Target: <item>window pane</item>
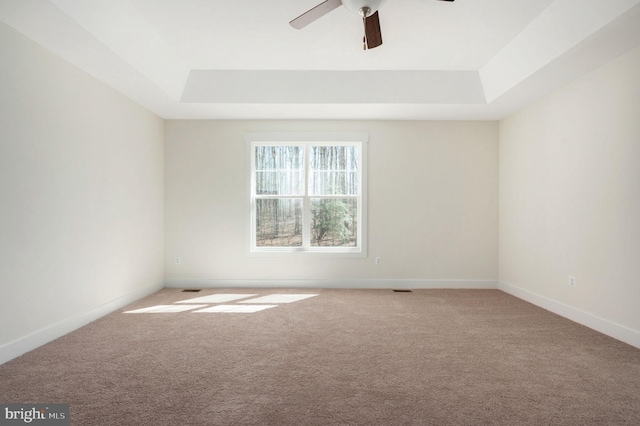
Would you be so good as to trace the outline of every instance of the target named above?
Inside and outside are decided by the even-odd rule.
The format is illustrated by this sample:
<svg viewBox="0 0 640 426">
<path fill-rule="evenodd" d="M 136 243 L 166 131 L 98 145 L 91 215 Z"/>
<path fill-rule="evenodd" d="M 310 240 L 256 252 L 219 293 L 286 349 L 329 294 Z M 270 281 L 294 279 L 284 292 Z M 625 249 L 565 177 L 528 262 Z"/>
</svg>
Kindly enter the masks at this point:
<svg viewBox="0 0 640 426">
<path fill-rule="evenodd" d="M 274 171 L 256 171 L 256 195 L 302 195 L 302 187 L 303 189 L 302 179 L 303 175 L 301 171 L 282 171 L 278 172 Z"/>
<path fill-rule="evenodd" d="M 334 246 L 353 247 L 357 246 L 357 200 L 353 199 L 311 199 L 311 246 Z"/>
<path fill-rule="evenodd" d="M 302 245 L 302 199 L 256 199 L 256 246 L 261 247 L 297 247 Z"/>
<path fill-rule="evenodd" d="M 300 146 L 255 146 L 255 164 L 256 182 L 255 186 L 257 195 L 303 195 L 303 161 L 304 149 Z"/>
<path fill-rule="evenodd" d="M 358 195 L 358 189 L 359 185 L 358 176 L 359 159 L 358 158 L 358 149 L 354 146 L 311 146 L 309 155 L 310 171 L 310 195 Z"/>
</svg>

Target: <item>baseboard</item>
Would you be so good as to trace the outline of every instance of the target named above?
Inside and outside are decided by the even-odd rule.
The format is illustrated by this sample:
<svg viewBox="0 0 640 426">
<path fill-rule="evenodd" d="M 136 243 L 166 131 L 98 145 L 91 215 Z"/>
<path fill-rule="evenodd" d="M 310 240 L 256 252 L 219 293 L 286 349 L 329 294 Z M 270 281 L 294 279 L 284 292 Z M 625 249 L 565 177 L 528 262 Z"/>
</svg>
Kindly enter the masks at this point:
<svg viewBox="0 0 640 426">
<path fill-rule="evenodd" d="M 383 289 L 393 288 L 402 289 L 498 289 L 497 280 L 466 280 L 444 279 L 439 280 L 425 279 L 165 279 L 165 288 L 318 288 Z"/>
<path fill-rule="evenodd" d="M 575 308 L 505 282 L 500 281 L 498 284 L 498 289 L 547 310 L 585 326 L 640 349 L 640 331 L 635 330 L 599 317 L 592 314 Z"/>
<path fill-rule="evenodd" d="M 0 346 L 0 365 L 45 344 L 88 324 L 106 315 L 138 300 L 162 289 L 162 285 L 156 284 L 130 293 L 105 303 L 86 312 L 74 315 L 66 319 L 33 333 L 8 343 Z"/>
</svg>

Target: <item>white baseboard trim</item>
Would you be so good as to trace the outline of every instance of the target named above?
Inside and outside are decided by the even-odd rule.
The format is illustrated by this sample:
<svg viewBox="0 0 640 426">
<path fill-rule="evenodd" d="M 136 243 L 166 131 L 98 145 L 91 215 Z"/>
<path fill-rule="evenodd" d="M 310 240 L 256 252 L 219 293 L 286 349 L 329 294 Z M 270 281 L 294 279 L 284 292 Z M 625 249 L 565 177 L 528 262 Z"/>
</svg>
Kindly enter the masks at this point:
<svg viewBox="0 0 640 426">
<path fill-rule="evenodd" d="M 498 285 L 498 289 L 516 297 L 540 307 L 585 326 L 640 349 L 640 331 L 635 330 L 599 317 L 592 314 L 570 306 L 518 287 L 512 284 L 500 281 Z"/>
<path fill-rule="evenodd" d="M 498 289 L 497 280 L 467 280 L 445 279 L 438 280 L 426 279 L 165 279 L 165 288 L 335 288 L 358 289 L 387 289 L 391 288 L 398 289 Z"/>
<path fill-rule="evenodd" d="M 162 284 L 156 284 L 127 294 L 105 303 L 86 312 L 74 315 L 45 328 L 13 341 L 0 346 L 0 365 L 5 363 L 34 349 L 86 325 L 100 318 L 125 306 L 160 290 L 163 288 Z"/>
</svg>

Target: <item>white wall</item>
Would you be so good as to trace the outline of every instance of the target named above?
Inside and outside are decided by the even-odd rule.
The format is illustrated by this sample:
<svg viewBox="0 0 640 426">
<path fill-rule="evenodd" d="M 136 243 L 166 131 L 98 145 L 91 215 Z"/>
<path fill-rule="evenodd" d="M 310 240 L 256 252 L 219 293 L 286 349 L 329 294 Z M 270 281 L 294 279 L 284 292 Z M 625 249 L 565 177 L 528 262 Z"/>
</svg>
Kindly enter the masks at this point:
<svg viewBox="0 0 640 426">
<path fill-rule="evenodd" d="M 169 286 L 196 285 L 247 285 L 247 279 L 253 285 L 296 285 L 318 280 L 325 286 L 383 286 L 391 280 L 396 284 L 411 286 L 448 285 L 443 280 L 453 280 L 452 285 L 473 285 L 476 279 L 479 286 L 497 285 L 497 212 L 498 130 L 496 122 L 381 122 L 334 121 L 170 121 L 165 126 L 165 207 L 166 281 Z M 247 202 L 244 135 L 248 132 L 365 132 L 369 134 L 368 157 L 368 259 L 304 259 L 258 258 L 246 256 Z M 374 257 L 382 257 L 382 265 L 374 265 Z M 181 256 L 182 264 L 176 266 L 174 259 Z"/>
<path fill-rule="evenodd" d="M 0 363 L 103 314 L 109 309 L 163 287 L 163 120 L 80 71 L 3 24 L 0 25 L 0 200 Z"/>
<path fill-rule="evenodd" d="M 583 322 L 604 330 L 611 325 L 620 338 L 640 347 L 640 49 L 636 49 L 576 81 L 520 112 L 500 122 L 500 281 L 506 288 Z M 577 287 L 568 287 L 568 275 L 577 277 Z"/>
</svg>

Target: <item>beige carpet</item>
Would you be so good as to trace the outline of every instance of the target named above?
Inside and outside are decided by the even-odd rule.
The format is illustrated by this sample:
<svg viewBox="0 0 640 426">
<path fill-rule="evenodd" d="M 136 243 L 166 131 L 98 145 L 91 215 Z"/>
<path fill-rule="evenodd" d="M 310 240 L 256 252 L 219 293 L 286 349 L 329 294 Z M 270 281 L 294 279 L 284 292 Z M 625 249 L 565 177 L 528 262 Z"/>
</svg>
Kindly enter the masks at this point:
<svg viewBox="0 0 640 426">
<path fill-rule="evenodd" d="M 640 425 L 640 351 L 496 290 L 417 290 L 399 294 L 390 290 L 208 289 L 195 294 L 168 288 L 12 361 L 0 366 L 0 403 L 69 403 L 72 425 L 537 425 Z M 290 303 L 272 302 L 270 308 L 251 313 L 192 312 L 204 308 L 235 310 L 267 303 L 244 303 L 249 297 L 218 303 L 201 303 L 202 307 L 174 313 L 122 313 L 161 304 L 174 308 L 180 300 L 216 294 L 238 293 L 264 295 L 310 293 L 319 295 Z"/>
</svg>

